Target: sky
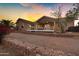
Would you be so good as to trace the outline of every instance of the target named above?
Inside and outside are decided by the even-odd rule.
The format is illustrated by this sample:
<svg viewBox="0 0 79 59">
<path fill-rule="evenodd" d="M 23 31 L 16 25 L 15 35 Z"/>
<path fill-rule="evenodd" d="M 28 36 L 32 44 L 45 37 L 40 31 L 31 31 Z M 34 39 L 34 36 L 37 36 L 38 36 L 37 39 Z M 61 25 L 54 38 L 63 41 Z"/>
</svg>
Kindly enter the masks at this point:
<svg viewBox="0 0 79 59">
<path fill-rule="evenodd" d="M 45 16 L 54 17 L 54 16 L 50 14 L 53 13 L 58 10 L 58 7 L 61 6 L 62 16 L 63 17 L 65 17 L 65 15 L 69 9 L 70 10 L 73 6 L 73 4 L 69 3 L 71 4 L 67 3 L 0 3 L 0 21 L 1 19 L 5 19 L 9 20 L 7 19 L 14 21 L 12 22 L 16 22 L 18 18 L 22 18 L 33 22 L 39 19 L 40 17 Z"/>
</svg>

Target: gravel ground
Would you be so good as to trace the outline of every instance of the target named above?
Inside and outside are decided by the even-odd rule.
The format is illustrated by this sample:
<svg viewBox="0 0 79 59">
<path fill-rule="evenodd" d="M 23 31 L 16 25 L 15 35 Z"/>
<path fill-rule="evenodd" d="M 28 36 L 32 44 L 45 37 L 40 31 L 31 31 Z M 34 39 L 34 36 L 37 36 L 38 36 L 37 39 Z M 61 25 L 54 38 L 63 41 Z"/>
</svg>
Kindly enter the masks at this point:
<svg viewBox="0 0 79 59">
<path fill-rule="evenodd" d="M 15 40 L 19 40 L 23 42 L 28 42 L 32 44 L 34 44 L 38 46 L 44 47 L 52 49 L 52 48 L 55 49 L 64 50 L 62 51 L 73 53 L 75 55 L 79 55 L 79 51 L 78 53 L 79 49 L 79 38 L 71 38 L 57 37 L 52 37 L 46 36 L 34 35 L 28 34 L 16 33 L 12 33 L 8 35 L 5 37 L 11 38 Z"/>
<path fill-rule="evenodd" d="M 0 45 L 0 56 L 15 56 L 16 54 L 11 50 L 13 49 L 5 48 L 1 43 Z"/>
</svg>

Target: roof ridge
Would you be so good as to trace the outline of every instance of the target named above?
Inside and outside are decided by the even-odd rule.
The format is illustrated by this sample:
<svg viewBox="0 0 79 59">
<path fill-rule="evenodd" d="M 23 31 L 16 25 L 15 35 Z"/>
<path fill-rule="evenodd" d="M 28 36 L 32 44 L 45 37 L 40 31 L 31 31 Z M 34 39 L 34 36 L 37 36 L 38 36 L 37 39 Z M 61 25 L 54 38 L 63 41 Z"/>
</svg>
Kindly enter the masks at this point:
<svg viewBox="0 0 79 59">
<path fill-rule="evenodd" d="M 31 22 L 33 21 L 26 20 L 22 18 L 18 18 L 17 22 L 19 20 L 29 21 L 27 22 Z"/>
</svg>

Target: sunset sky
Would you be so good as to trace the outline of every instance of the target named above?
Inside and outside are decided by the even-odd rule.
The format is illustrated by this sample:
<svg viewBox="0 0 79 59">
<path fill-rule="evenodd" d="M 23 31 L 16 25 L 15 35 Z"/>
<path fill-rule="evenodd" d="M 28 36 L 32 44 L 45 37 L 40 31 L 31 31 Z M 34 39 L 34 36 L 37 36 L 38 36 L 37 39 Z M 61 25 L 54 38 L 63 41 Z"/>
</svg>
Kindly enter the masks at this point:
<svg viewBox="0 0 79 59">
<path fill-rule="evenodd" d="M 15 21 L 19 18 L 21 18 L 31 21 L 35 22 L 33 21 L 35 21 L 41 17 L 43 16 L 47 16 L 54 17 L 52 16 L 51 16 L 51 12 L 53 12 L 57 10 L 59 6 L 62 6 L 61 11 L 62 9 L 62 17 L 65 17 L 66 12 L 73 7 L 72 4 L 67 4 L 69 3 L 66 4 L 62 3 L 64 4 L 50 3 L 34 3 L 36 4 L 32 3 L 24 3 L 26 4 L 20 3 L 0 3 L 0 19 L 9 19 L 14 21 L 12 22 L 17 22 Z"/>
</svg>

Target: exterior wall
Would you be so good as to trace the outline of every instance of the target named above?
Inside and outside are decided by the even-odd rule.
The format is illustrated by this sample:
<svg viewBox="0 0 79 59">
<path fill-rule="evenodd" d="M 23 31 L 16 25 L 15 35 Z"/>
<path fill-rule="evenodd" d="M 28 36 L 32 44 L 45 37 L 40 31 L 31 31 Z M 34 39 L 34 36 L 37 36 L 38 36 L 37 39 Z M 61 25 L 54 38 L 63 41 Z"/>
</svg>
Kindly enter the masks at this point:
<svg viewBox="0 0 79 59">
<path fill-rule="evenodd" d="M 45 30 L 51 30 L 51 28 L 50 24 L 46 24 L 44 27 Z"/>
<path fill-rule="evenodd" d="M 55 32 L 60 32 L 61 30 L 57 23 L 55 21 L 54 24 L 53 28 Z"/>
<path fill-rule="evenodd" d="M 17 25 L 18 30 L 21 31 L 26 31 L 31 29 L 31 25 L 23 22 L 18 22 Z"/>
<path fill-rule="evenodd" d="M 38 23 L 36 25 L 35 23 L 35 28 L 36 30 L 40 29 L 44 30 L 42 29 L 47 30 L 54 30 L 54 24 L 49 24 L 51 23 L 46 24 L 42 24 L 44 25 Z"/>
<path fill-rule="evenodd" d="M 67 28 L 73 26 L 74 26 L 74 21 L 70 22 L 67 24 L 67 27 L 65 27 L 65 30 L 69 29 Z"/>
<path fill-rule="evenodd" d="M 32 26 L 33 25 L 28 24 L 25 22 L 20 21 L 20 22 L 17 23 L 17 27 L 19 31 L 23 31 L 32 30 L 44 30 L 42 29 L 47 30 L 54 30 L 56 32 L 60 32 L 61 30 L 57 23 L 56 22 L 52 23 L 44 24 L 36 23 Z M 68 26 L 71 26 L 73 23 L 71 21 L 71 25 L 69 22 Z M 64 28 L 67 29 L 69 27 Z"/>
<path fill-rule="evenodd" d="M 44 25 L 42 25 L 37 23 L 34 25 L 34 29 L 37 30 L 43 30 L 44 29 Z"/>
<path fill-rule="evenodd" d="M 78 26 L 79 24 L 78 25 L 79 21 L 79 20 L 74 20 L 74 26 Z"/>
<path fill-rule="evenodd" d="M 50 30 L 54 30 L 54 23 L 50 24 L 49 23 Z"/>
<path fill-rule="evenodd" d="M 68 27 L 73 26 L 74 26 L 74 21 L 68 23 Z"/>
</svg>

